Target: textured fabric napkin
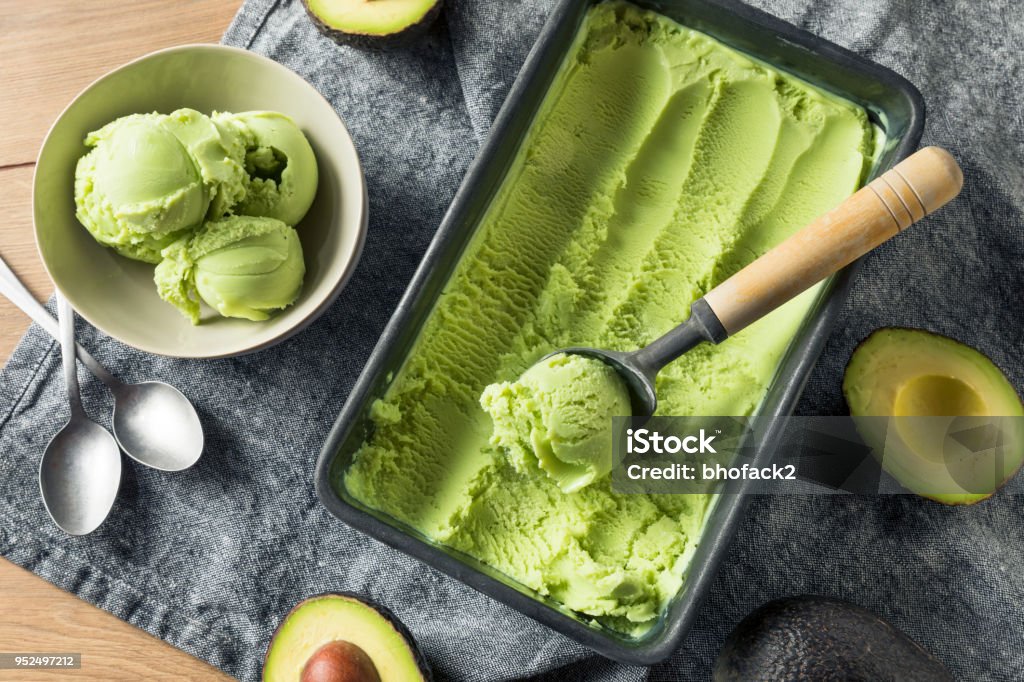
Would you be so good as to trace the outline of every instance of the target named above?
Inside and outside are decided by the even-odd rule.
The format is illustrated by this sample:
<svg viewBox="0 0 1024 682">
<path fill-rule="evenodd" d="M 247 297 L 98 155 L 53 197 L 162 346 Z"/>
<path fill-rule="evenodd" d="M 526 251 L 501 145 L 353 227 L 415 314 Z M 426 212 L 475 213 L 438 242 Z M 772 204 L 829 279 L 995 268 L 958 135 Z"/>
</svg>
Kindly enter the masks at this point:
<svg viewBox="0 0 1024 682">
<path fill-rule="evenodd" d="M 365 164 L 370 196 L 370 234 L 359 269 L 335 306 L 306 332 L 272 349 L 236 360 L 176 361 L 142 355 L 80 324 L 78 337 L 108 367 L 127 381 L 159 376 L 176 384 L 197 403 L 207 430 L 207 449 L 199 465 L 186 472 L 169 475 L 127 463 L 121 495 L 107 524 L 88 538 L 67 538 L 48 521 L 35 482 L 39 453 L 66 417 L 57 347 L 36 327 L 31 328 L 0 375 L 0 554 L 101 607 L 244 680 L 256 680 L 268 636 L 282 614 L 307 594 L 340 589 L 366 593 L 396 611 L 414 632 L 442 680 L 504 680 L 548 673 L 563 680 L 704 680 L 727 632 L 750 610 L 772 597 L 814 592 L 848 598 L 887 617 L 937 655 L 962 679 L 1012 680 L 1024 669 L 1024 578 L 1024 499 L 1003 494 L 973 508 L 951 509 L 908 496 L 883 498 L 777 497 L 755 499 L 699 618 L 672 661 L 651 670 L 615 665 L 480 594 L 346 527 L 321 508 L 312 491 L 312 468 L 321 443 L 432 235 L 553 3 L 547 0 L 492 2 L 452 0 L 431 35 L 411 49 L 379 53 L 337 47 L 314 31 L 297 0 L 248 0 L 225 36 L 225 42 L 268 55 L 304 75 L 334 104 L 351 131 Z M 807 390 L 802 413 L 841 413 L 840 373 L 854 345 L 878 325 L 924 326 L 981 348 L 1024 388 L 1024 273 L 1024 58 L 1024 26 L 1017 1 L 757 0 L 754 4 L 902 72 L 921 88 L 930 107 L 925 141 L 954 149 L 968 179 L 962 200 L 872 255 Z M 83 373 L 86 410 L 103 422 L 109 414 L 109 395 Z"/>
</svg>

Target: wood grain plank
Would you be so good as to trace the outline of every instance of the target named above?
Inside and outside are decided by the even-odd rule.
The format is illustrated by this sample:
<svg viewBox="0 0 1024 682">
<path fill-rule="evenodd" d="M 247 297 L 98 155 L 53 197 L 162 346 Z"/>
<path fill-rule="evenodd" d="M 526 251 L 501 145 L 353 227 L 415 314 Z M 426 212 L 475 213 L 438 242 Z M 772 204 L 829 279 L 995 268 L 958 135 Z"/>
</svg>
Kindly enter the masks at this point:
<svg viewBox="0 0 1024 682">
<path fill-rule="evenodd" d="M 11 653 L 81 653 L 82 668 L 73 670 L 38 670 L 24 671 L 0 670 L 0 682 L 26 681 L 73 680 L 77 682 L 111 682 L 147 680 L 228 680 L 232 679 L 209 665 L 178 650 L 117 618 L 78 599 L 9 562 L 0 561 L 0 598 L 3 602 L 3 614 L 0 618 L 0 651 Z"/>
<path fill-rule="evenodd" d="M 34 166 L 28 165 L 0 169 L 0 185 L 6 189 L 0 195 L 0 255 L 39 300 L 46 300 L 53 291 L 53 287 L 43 267 L 36 250 L 32 225 L 31 186 Z M 4 298 L 0 298 L 0 358 L 7 359 L 28 325 L 30 319 Z"/>
<path fill-rule="evenodd" d="M 0 61 L 3 76 L 0 80 L 0 120 L 4 127 L 4 143 L 0 148 L 0 166 L 33 162 L 46 131 L 61 111 L 80 90 L 109 70 L 148 52 L 173 45 L 198 42 L 217 42 L 239 7 L 241 0 L 133 0 L 129 2 L 106 0 L 46 0 L 4 0 L 0 5 Z"/>
</svg>

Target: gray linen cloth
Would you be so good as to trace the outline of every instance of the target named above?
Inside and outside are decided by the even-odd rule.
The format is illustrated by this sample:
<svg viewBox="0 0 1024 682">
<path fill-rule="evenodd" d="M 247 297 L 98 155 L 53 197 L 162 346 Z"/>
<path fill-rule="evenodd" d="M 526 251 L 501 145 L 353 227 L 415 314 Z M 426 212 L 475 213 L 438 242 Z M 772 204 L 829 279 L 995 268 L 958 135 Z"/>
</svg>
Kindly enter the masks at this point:
<svg viewBox="0 0 1024 682">
<path fill-rule="evenodd" d="M 88 538 L 67 538 L 48 521 L 35 482 L 39 453 L 66 417 L 57 346 L 33 326 L 0 375 L 0 554 L 58 585 L 241 679 L 256 680 L 268 637 L 282 614 L 301 598 L 320 591 L 351 590 L 371 596 L 397 612 L 415 634 L 442 680 L 504 680 L 538 675 L 566 680 L 704 680 L 726 634 L 749 610 L 772 598 L 805 592 L 845 597 L 884 615 L 931 650 L 963 680 L 1017 680 L 1024 669 L 1024 541 L 1024 499 L 1004 494 L 972 508 L 950 509 L 910 496 L 882 498 L 786 497 L 756 498 L 696 624 L 671 662 L 650 670 L 613 664 L 528 619 L 330 518 L 313 495 L 311 469 L 330 426 L 441 219 L 443 213 L 552 5 L 549 0 L 506 1 L 452 0 L 432 34 L 409 49 L 380 53 L 337 47 L 314 31 L 297 0 L 248 0 L 225 36 L 225 41 L 270 56 L 304 75 L 334 104 L 351 131 L 365 164 L 370 196 L 371 229 L 362 262 L 338 302 L 309 330 L 271 350 L 231 360 L 179 361 L 142 355 L 80 324 L 80 339 L 109 368 L 128 381 L 156 376 L 172 381 L 196 402 L 207 429 L 207 450 L 191 471 L 169 475 L 128 463 L 119 499 L 107 524 Z M 759 0 L 754 4 L 902 72 L 921 88 L 930 107 L 925 142 L 953 148 L 966 169 L 967 185 L 962 200 L 872 255 L 806 391 L 802 413 L 841 413 L 840 375 L 854 345 L 878 325 L 923 326 L 952 336 L 986 351 L 1020 389 L 1024 384 L 1022 293 L 1024 289 L 1024 59 L 1024 22 L 1018 0 Z M 110 400 L 95 380 L 83 375 L 86 409 L 105 422 Z"/>
</svg>

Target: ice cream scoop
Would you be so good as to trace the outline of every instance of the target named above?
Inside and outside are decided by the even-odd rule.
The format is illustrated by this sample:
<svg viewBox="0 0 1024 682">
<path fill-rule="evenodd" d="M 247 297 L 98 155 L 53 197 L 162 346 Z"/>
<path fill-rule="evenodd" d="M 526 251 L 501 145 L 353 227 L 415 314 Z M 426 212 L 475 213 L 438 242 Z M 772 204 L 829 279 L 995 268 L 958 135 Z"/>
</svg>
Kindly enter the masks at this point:
<svg viewBox="0 0 1024 682">
<path fill-rule="evenodd" d="M 687 351 L 706 341 L 718 344 L 949 202 L 960 192 L 963 184 L 962 172 L 954 158 L 944 149 L 929 147 L 919 151 L 864 187 L 834 208 L 717 286 L 692 304 L 690 316 L 686 321 L 640 350 L 621 352 L 583 347 L 566 348 L 548 356 L 575 354 L 600 360 L 616 370 L 630 393 L 633 417 L 653 416 L 657 408 L 656 377 L 661 369 Z"/>
<path fill-rule="evenodd" d="M 251 111 L 236 114 L 218 113 L 212 118 L 219 126 L 232 129 L 243 139 L 245 147 L 244 164 L 248 177 L 246 197 L 235 207 L 235 212 L 246 215 L 271 217 L 293 226 L 297 225 L 309 210 L 315 196 L 318 184 L 318 169 L 315 155 L 306 137 L 291 118 L 281 113 L 268 111 Z"/>
<path fill-rule="evenodd" d="M 130 258 L 153 263 L 160 261 L 160 251 L 180 236 L 200 224 L 210 206 L 210 195 L 199 168 L 186 147 L 173 132 L 162 124 L 164 117 L 158 114 L 143 114 L 119 118 L 87 136 L 84 143 L 93 149 L 78 160 L 75 176 L 75 198 L 78 218 L 97 241 Z"/>
<path fill-rule="evenodd" d="M 305 271 L 301 244 L 294 229 L 274 218 L 238 215 L 208 222 L 191 238 L 182 238 L 163 251 L 164 258 L 155 270 L 154 277 L 160 296 L 177 307 L 196 325 L 199 320 L 199 299 L 203 300 L 222 315 L 258 321 L 267 319 L 272 311 L 285 308 L 295 302 L 300 292 Z"/>
<path fill-rule="evenodd" d="M 517 381 L 492 384 L 481 395 L 481 405 L 493 420 L 494 430 L 490 443 L 504 449 L 515 469 L 525 473 L 535 464 L 552 477 L 564 492 L 572 492 L 589 484 L 611 469 L 611 416 L 630 414 L 630 394 L 615 370 L 604 362 L 580 355 L 555 354 L 532 366 Z"/>
</svg>

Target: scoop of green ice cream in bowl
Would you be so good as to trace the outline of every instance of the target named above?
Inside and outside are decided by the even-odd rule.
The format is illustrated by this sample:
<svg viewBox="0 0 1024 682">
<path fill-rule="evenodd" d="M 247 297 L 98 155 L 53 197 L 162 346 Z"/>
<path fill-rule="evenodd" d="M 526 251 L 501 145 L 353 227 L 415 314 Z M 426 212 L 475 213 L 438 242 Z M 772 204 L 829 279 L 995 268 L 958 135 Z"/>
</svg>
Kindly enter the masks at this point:
<svg viewBox="0 0 1024 682">
<path fill-rule="evenodd" d="M 275 218 L 237 215 L 206 223 L 192 235 L 183 237 L 162 251 L 164 257 L 155 270 L 154 278 L 161 298 L 177 307 L 193 323 L 198 324 L 200 320 L 200 302 L 204 302 L 223 316 L 258 321 L 267 320 L 276 311 L 288 308 L 300 296 L 305 270 L 302 250 L 296 229 Z"/>
<path fill-rule="evenodd" d="M 75 173 L 75 198 L 78 219 L 99 243 L 112 248 L 125 257 L 152 263 L 159 262 L 161 250 L 201 223 L 210 205 L 211 187 L 204 183 L 199 168 L 185 146 L 163 123 L 165 117 L 154 114 L 142 115 L 135 114 L 117 119 L 86 136 L 85 143 L 92 148 L 78 160 Z"/>
<path fill-rule="evenodd" d="M 110 72 L 80 93 L 55 122 L 39 153 L 33 187 L 35 233 L 42 260 L 55 284 L 84 318 L 107 334 L 141 350 L 176 357 L 226 357 L 266 348 L 302 330 L 334 303 L 355 267 L 366 235 L 366 190 L 360 163 L 349 134 L 329 103 L 305 80 L 276 62 L 243 50 L 218 45 L 191 45 L 155 52 Z"/>
</svg>

